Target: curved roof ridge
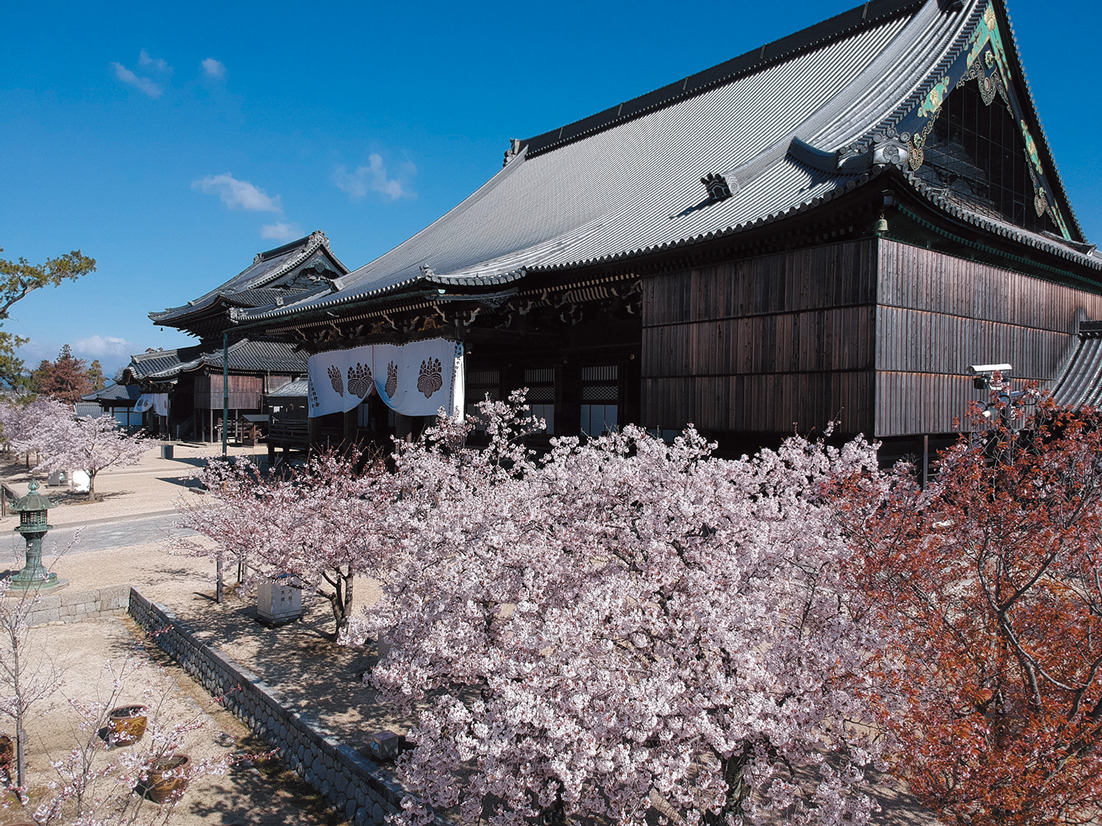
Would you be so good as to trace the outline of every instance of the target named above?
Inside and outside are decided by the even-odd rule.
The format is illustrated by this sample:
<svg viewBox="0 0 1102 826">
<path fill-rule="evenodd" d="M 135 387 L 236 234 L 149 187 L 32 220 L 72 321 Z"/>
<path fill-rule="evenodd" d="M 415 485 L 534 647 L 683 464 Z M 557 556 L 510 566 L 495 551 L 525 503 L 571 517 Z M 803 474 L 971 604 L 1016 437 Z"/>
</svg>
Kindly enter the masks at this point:
<svg viewBox="0 0 1102 826">
<path fill-rule="evenodd" d="M 875 77 L 875 69 L 885 65 L 892 68 L 895 76 L 906 78 L 915 76 L 914 67 L 926 67 L 925 73 L 904 96 L 893 94 L 887 96 L 895 101 L 885 108 L 880 119 L 870 119 L 871 125 L 862 132 L 843 139 L 837 134 L 839 122 L 844 120 L 837 111 L 830 113 L 832 117 L 814 137 L 819 140 L 826 136 L 832 150 L 853 149 L 870 143 L 876 134 L 891 134 L 911 112 L 918 107 L 949 68 L 966 48 L 971 30 L 982 15 L 986 0 L 969 0 L 974 4 L 970 12 L 957 18 L 956 22 L 947 17 L 943 26 L 938 27 L 938 42 L 930 42 L 925 39 L 914 39 L 908 44 L 902 32 L 900 38 L 906 45 L 909 67 L 907 71 L 899 71 L 900 57 L 886 54 L 880 56 L 864 73 L 870 77 Z M 847 112 L 868 107 L 867 101 L 876 92 L 870 88 L 862 95 L 855 96 Z M 936 3 L 927 6 L 932 16 L 943 12 Z M 940 54 L 935 65 L 929 64 L 927 57 Z M 814 145 L 818 143 L 809 136 L 805 139 Z"/>
<path fill-rule="evenodd" d="M 527 153 L 526 147 L 521 147 L 519 151 L 508 159 L 506 164 L 476 190 L 434 221 L 409 238 L 371 261 L 332 281 L 338 292 L 357 283 L 370 276 L 372 270 L 382 269 L 382 263 L 389 258 L 400 256 L 402 252 L 438 226 L 469 210 L 510 177 L 522 166 Z M 414 282 L 424 275 L 423 270 L 412 274 L 401 283 L 406 284 Z M 411 267 L 407 267 L 402 271 L 409 271 Z"/>
<path fill-rule="evenodd" d="M 551 133 L 546 147 L 516 143 L 502 167 L 462 202 L 402 243 L 337 281 L 335 293 L 297 297 L 279 307 L 250 307 L 233 319 L 246 325 L 297 315 L 318 314 L 357 302 L 372 302 L 400 294 L 435 297 L 437 288 L 455 285 L 470 294 L 498 291 L 531 274 L 609 263 L 727 237 L 825 205 L 893 168 L 901 176 L 896 184 L 915 193 L 953 231 L 976 226 L 991 241 L 1012 239 L 1023 248 L 1007 252 L 1014 261 L 1043 249 L 1060 268 L 1067 262 L 1097 290 L 1102 256 L 1084 254 L 1082 248 L 978 214 L 969 205 L 945 199 L 916 179 L 902 180 L 908 168 L 920 166 L 925 136 L 912 127 L 931 125 L 951 83 L 963 76 L 992 36 L 977 20 L 1003 7 L 994 0 L 875 0 L 834 19 L 640 99 L 636 108 L 622 106 L 576 124 L 576 131 Z M 1011 86 L 1015 109 L 1036 133 L 1020 82 Z M 729 194 L 717 198 L 705 181 L 723 176 Z M 1004 65 L 1009 79 L 1021 61 L 1016 53 Z M 1048 197 L 1066 198 L 1056 185 L 1048 186 Z M 899 134 L 880 133 L 897 121 Z"/>
<path fill-rule="evenodd" d="M 251 264 L 222 284 L 184 305 L 166 308 L 162 311 L 153 311 L 148 314 L 153 323 L 167 324 L 194 314 L 208 311 L 220 303 L 232 305 L 230 297 L 243 294 L 248 291 L 262 289 L 301 266 L 320 250 L 333 262 L 341 275 L 347 274 L 349 270 L 332 251 L 328 239 L 322 230 L 316 230 L 309 235 L 273 249 L 257 253 Z"/>
<path fill-rule="evenodd" d="M 1006 238 L 1011 238 L 1023 244 L 1098 271 L 1102 271 L 1102 259 L 1078 248 L 1088 246 L 1074 240 L 1058 239 L 1026 230 L 1010 222 L 980 213 L 942 194 L 910 170 L 903 170 L 903 176 L 915 191 L 931 204 L 953 217 L 993 234 Z"/>
<path fill-rule="evenodd" d="M 281 254 L 292 252 L 299 246 L 304 247 L 297 256 L 291 257 L 280 265 L 265 273 L 255 283 L 248 283 L 235 291 L 242 289 L 253 289 L 265 286 L 301 264 L 311 255 L 319 249 L 324 249 L 332 259 L 336 263 L 347 273 L 348 269 L 332 252 L 328 239 L 322 230 L 317 230 L 306 237 L 274 250 L 258 254 L 253 263 L 270 260 Z"/>
<path fill-rule="evenodd" d="M 1007 24 L 1007 30 L 1012 46 L 1011 50 L 1026 98 L 1026 102 L 1040 131 L 1040 141 L 1044 148 L 1050 162 L 1055 182 L 1059 187 L 1063 203 L 1068 208 L 1068 215 L 1079 237 L 1089 242 L 1074 211 L 1074 207 L 1068 195 L 1046 132 L 1021 58 L 1017 38 L 1009 12 L 1008 0 L 1001 0 L 1000 4 Z"/>
<path fill-rule="evenodd" d="M 521 145 L 527 148 L 529 157 L 542 154 L 617 125 L 673 105 L 739 79 L 879 24 L 923 6 L 928 0 L 872 0 L 862 5 L 792 34 L 763 45 L 742 55 L 611 107 L 601 112 L 522 141 Z"/>
</svg>

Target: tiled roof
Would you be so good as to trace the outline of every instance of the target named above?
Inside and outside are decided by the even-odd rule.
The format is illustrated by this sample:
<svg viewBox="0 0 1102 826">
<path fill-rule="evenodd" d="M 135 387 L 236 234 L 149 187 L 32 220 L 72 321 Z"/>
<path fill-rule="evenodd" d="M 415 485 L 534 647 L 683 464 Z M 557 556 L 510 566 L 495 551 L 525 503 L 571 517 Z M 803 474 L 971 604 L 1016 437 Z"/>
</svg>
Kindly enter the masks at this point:
<svg viewBox="0 0 1102 826">
<path fill-rule="evenodd" d="M 186 320 L 210 310 L 221 303 L 229 306 L 254 308 L 276 305 L 287 295 L 310 296 L 329 291 L 328 284 L 321 286 L 314 285 L 296 286 L 292 289 L 275 289 L 268 286 L 294 275 L 296 270 L 320 265 L 335 276 L 347 273 L 349 269 L 333 255 L 323 231 L 316 231 L 310 235 L 275 249 L 257 254 L 250 266 L 220 286 L 183 306 L 148 314 L 154 323 L 170 326 L 186 326 Z"/>
<path fill-rule="evenodd" d="M 202 352 L 200 347 L 195 347 L 167 350 L 158 350 L 132 355 L 127 369 L 134 378 L 140 380 L 177 368 L 186 359 L 192 358 Z"/>
<path fill-rule="evenodd" d="M 620 106 L 529 140 L 514 142 L 503 169 L 457 207 L 391 251 L 334 282 L 338 292 L 239 313 L 240 320 L 274 319 L 421 289 L 491 289 L 515 282 L 530 274 L 608 262 L 733 234 L 819 205 L 869 181 L 888 167 L 936 210 L 1099 271 L 1101 262 L 1075 245 L 1000 223 L 943 200 L 914 176 L 874 157 L 877 141 L 894 139 L 956 60 L 968 54 L 972 34 L 983 24 L 988 1 L 874 0 L 853 11 Z M 720 174 L 731 188 L 731 198 L 709 201 L 702 177 Z M 1056 176 L 1050 183 L 1061 206 L 1067 202 Z M 1042 159 L 1052 160 L 1042 138 L 1038 147 Z M 1006 38 L 1002 45 L 1013 54 L 1013 42 Z M 1077 234 L 1069 207 L 1065 213 Z"/>
<path fill-rule="evenodd" d="M 221 370 L 223 363 L 223 352 L 221 347 L 213 348 L 197 346 L 178 350 L 160 351 L 132 356 L 129 370 L 135 379 L 155 381 L 172 379 L 181 373 L 205 368 Z M 233 344 L 228 349 L 230 372 L 253 373 L 302 374 L 306 371 L 306 355 L 295 350 L 293 345 L 283 342 L 255 341 L 246 339 Z"/>
<path fill-rule="evenodd" d="M 142 391 L 135 385 L 129 385 L 113 384 L 100 390 L 82 396 L 82 401 L 95 402 L 119 402 L 120 406 L 127 403 L 134 404 Z"/>
<path fill-rule="evenodd" d="M 270 393 L 266 394 L 269 398 L 304 398 L 308 395 L 309 387 L 307 378 L 302 378 L 291 381 L 283 385 Z"/>
<path fill-rule="evenodd" d="M 1052 391 L 1053 399 L 1059 406 L 1076 408 L 1083 406 L 1102 407 L 1102 321 L 1081 322 L 1078 341 L 1075 350 L 1060 376 L 1056 381 Z"/>
</svg>

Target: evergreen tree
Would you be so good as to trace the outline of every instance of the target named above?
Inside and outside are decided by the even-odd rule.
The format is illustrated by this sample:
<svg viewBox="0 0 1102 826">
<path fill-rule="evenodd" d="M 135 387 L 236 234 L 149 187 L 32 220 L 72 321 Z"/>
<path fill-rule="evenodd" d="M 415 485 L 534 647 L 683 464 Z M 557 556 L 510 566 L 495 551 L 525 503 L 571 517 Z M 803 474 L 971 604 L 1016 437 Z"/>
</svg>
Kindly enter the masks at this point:
<svg viewBox="0 0 1102 826">
<path fill-rule="evenodd" d="M 34 291 L 49 286 L 58 286 L 65 280 L 74 280 L 95 270 L 95 259 L 84 256 L 78 249 L 36 265 L 23 258 L 13 261 L 0 258 L 0 324 L 9 318 L 10 307 Z M 0 383 L 12 387 L 20 387 L 25 384 L 26 378 L 23 361 L 16 356 L 16 349 L 26 343 L 28 339 L 0 330 Z"/>
</svg>

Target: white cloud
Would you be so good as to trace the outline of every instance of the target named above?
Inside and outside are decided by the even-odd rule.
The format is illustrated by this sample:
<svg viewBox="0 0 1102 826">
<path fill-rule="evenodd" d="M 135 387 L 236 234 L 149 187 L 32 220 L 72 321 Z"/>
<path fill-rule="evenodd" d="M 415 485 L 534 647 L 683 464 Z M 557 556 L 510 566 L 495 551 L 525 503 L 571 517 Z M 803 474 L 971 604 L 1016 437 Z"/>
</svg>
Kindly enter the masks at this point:
<svg viewBox="0 0 1102 826">
<path fill-rule="evenodd" d="M 135 346 L 123 338 L 108 336 L 93 335 L 73 342 L 72 349 L 75 356 L 89 360 L 109 358 L 128 358 L 131 353 L 135 351 Z"/>
<path fill-rule="evenodd" d="M 117 79 L 125 84 L 132 86 L 152 98 L 158 98 L 162 93 L 162 89 L 160 85 L 148 78 L 137 75 L 132 71 L 128 69 L 120 63 L 115 62 L 111 64 L 114 68 Z"/>
<path fill-rule="evenodd" d="M 280 196 L 271 197 L 261 189 L 248 182 L 235 179 L 230 173 L 220 175 L 210 176 L 193 182 L 191 187 L 208 194 L 217 194 L 225 205 L 231 209 L 238 208 L 248 211 L 283 213 Z"/>
<path fill-rule="evenodd" d="M 218 60 L 213 58 L 208 58 L 201 61 L 201 67 L 206 77 L 210 79 L 219 80 L 223 79 L 226 74 L 226 70 L 225 65 Z"/>
<path fill-rule="evenodd" d="M 265 239 L 270 239 L 280 241 L 289 241 L 303 236 L 303 234 L 300 226 L 292 223 L 282 223 L 266 225 L 261 229 L 261 237 Z"/>
<path fill-rule="evenodd" d="M 173 69 L 164 59 L 151 57 L 146 49 L 141 49 L 138 64 L 144 74 L 139 74 L 117 62 L 112 62 L 116 77 L 120 81 L 137 89 L 151 98 L 159 98 L 163 92 L 163 86 L 149 75 L 149 71 L 166 77 L 172 74 Z"/>
<path fill-rule="evenodd" d="M 412 163 L 404 165 L 401 176 L 388 179 L 386 167 L 380 154 L 372 153 L 369 157 L 369 165 L 356 168 L 355 172 L 349 173 L 344 166 L 338 167 L 335 173 L 335 184 L 353 199 L 363 198 L 369 191 L 378 192 L 390 200 L 415 197 L 415 193 L 408 190 L 402 179 L 410 177 L 416 173 L 416 169 Z"/>
<path fill-rule="evenodd" d="M 167 62 L 160 58 L 152 58 L 145 49 L 142 49 L 139 57 L 139 65 L 145 68 L 154 70 L 162 73 L 169 74 L 173 72 L 172 68 Z"/>
</svg>

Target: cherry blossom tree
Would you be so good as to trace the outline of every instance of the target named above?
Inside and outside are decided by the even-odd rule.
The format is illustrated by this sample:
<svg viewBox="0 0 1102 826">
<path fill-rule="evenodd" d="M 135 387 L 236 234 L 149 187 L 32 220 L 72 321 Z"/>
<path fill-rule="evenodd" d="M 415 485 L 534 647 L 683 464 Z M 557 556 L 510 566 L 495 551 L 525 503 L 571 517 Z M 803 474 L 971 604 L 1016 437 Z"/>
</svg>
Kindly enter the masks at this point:
<svg viewBox="0 0 1102 826">
<path fill-rule="evenodd" d="M 882 708 L 882 721 L 900 744 L 893 757 L 895 771 L 907 780 L 916 796 L 948 822 L 972 826 L 1032 826 L 1097 822 L 1102 813 L 1102 432 L 1098 413 L 1058 410 L 1045 403 L 1028 430 L 1017 431 L 1016 411 L 1005 397 L 989 407 L 992 422 L 980 436 L 964 439 L 942 457 L 935 483 L 923 491 L 905 469 L 883 480 L 853 477 L 838 492 L 848 507 L 852 545 L 864 569 L 864 586 L 875 609 L 869 616 L 896 640 L 881 655 L 878 680 L 903 704 L 897 709 Z"/>
<path fill-rule="evenodd" d="M 0 713 L 10 718 L 15 727 L 15 737 L 13 758 L 15 766 L 15 792 L 24 803 L 27 786 L 25 754 L 27 742 L 26 724 L 32 718 L 31 711 L 36 704 L 53 693 L 58 688 L 58 675 L 49 661 L 33 660 L 31 655 L 35 652 L 29 640 L 29 618 L 39 603 L 38 592 L 10 593 L 10 580 L 4 579 L 0 581 Z"/>
<path fill-rule="evenodd" d="M 38 398 L 26 403 L 4 401 L 0 403 L 0 434 L 6 447 L 17 454 L 24 453 L 29 457 L 31 453 L 41 454 L 42 444 L 41 435 L 51 429 L 56 421 L 72 417 L 73 413 L 72 408 L 52 398 Z"/>
<path fill-rule="evenodd" d="M 112 467 L 122 467 L 137 464 L 141 458 L 152 446 L 152 441 L 140 435 L 128 435 L 121 430 L 117 421 L 111 416 L 74 416 L 71 407 L 49 399 L 36 401 L 26 409 L 31 418 L 20 423 L 17 436 L 12 440 L 12 445 L 23 450 L 39 452 L 41 459 L 34 470 L 47 473 L 54 470 L 85 470 L 89 476 L 88 499 L 95 499 L 95 478 L 100 471 Z"/>
<path fill-rule="evenodd" d="M 35 822 L 43 825 L 90 826 L 138 824 L 142 826 L 162 826 L 174 819 L 186 782 L 173 791 L 163 804 L 152 804 L 140 791 L 148 787 L 151 770 L 163 761 L 179 754 L 195 732 L 205 726 L 201 715 L 180 715 L 171 709 L 172 683 L 168 676 L 138 655 L 104 662 L 104 691 L 93 701 L 68 700 L 77 720 L 73 745 L 69 752 L 50 761 L 55 775 L 48 792 L 34 810 Z M 148 725 L 138 743 L 118 744 L 110 739 L 110 711 L 139 696 Z M 237 758 L 224 753 L 191 760 L 174 771 L 186 781 L 223 774 Z"/>
<path fill-rule="evenodd" d="M 248 459 L 212 460 L 200 478 L 210 494 L 209 501 L 181 504 L 179 524 L 191 529 L 211 542 L 181 541 L 186 550 L 224 560 L 228 557 L 248 566 L 258 576 L 294 575 L 304 588 L 317 593 L 329 601 L 335 622 L 335 632 L 338 636 L 346 626 L 353 601 L 355 577 L 374 573 L 391 553 L 390 528 L 398 492 L 395 479 L 380 460 L 369 460 L 361 470 L 350 456 L 328 453 L 315 456 L 303 467 L 290 469 L 282 475 L 265 475 Z"/>
<path fill-rule="evenodd" d="M 877 641 L 855 617 L 865 609 L 846 578 L 846 548 L 821 489 L 835 475 L 876 474 L 875 453 L 861 441 L 836 449 L 799 439 L 741 461 L 720 461 L 692 428 L 669 446 L 635 426 L 588 442 L 555 438 L 550 456 L 539 460 L 523 447 L 522 435 L 538 426 L 516 394 L 507 402 L 481 405 L 491 446 L 479 452 L 463 445 L 472 424 L 444 421 L 397 456 L 405 528 L 396 562 L 382 570 L 384 597 L 349 627 L 353 639 L 383 633 L 393 647 L 369 675 L 382 697 L 417 720 L 408 737 L 417 746 L 398 760 L 399 777 L 411 793 L 400 819 L 423 824 L 445 809 L 464 823 L 522 824 L 538 816 L 640 824 L 650 812 L 705 824 L 752 822 L 770 813 L 784 823 L 866 823 L 873 806 L 862 790 L 864 770 L 875 756 L 861 699 L 870 651 Z"/>
</svg>

